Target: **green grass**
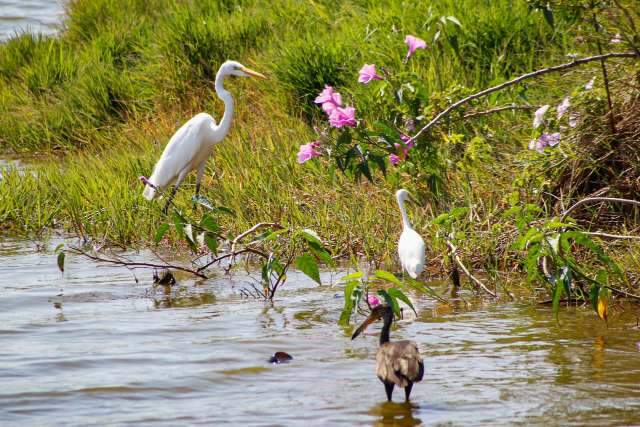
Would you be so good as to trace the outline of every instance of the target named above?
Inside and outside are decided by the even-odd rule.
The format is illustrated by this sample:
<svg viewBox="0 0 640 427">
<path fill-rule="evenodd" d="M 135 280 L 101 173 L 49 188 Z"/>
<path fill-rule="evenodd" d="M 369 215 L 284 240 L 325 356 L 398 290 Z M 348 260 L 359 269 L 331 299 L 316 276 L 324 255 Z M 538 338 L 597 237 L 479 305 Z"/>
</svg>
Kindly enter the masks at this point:
<svg viewBox="0 0 640 427">
<path fill-rule="evenodd" d="M 418 225 L 428 238 L 435 232 L 428 221 L 449 206 L 470 206 L 486 221 L 470 243 L 486 253 L 496 252 L 498 243 L 485 237 L 493 231 L 493 216 L 504 206 L 513 181 L 513 154 L 521 151 L 528 131 L 530 116 L 516 112 L 474 122 L 460 142 L 449 146 L 442 160 L 446 170 L 441 182 L 447 187 L 442 200 L 423 190 L 429 179 L 423 170 L 411 176 L 394 172 L 376 184 L 358 183 L 334 171 L 322 160 L 299 165 L 294 157 L 300 144 L 315 139 L 312 125 L 323 119 L 312 99 L 325 84 L 337 85 L 347 100 L 357 95 L 358 117 L 374 120 L 371 88 L 357 84 L 357 72 L 365 61 L 400 71 L 406 50 L 404 35 L 412 33 L 427 40 L 428 48 L 415 54 L 406 68 L 425 80 L 433 111 L 450 102 L 441 95 L 449 91 L 468 92 L 535 68 L 563 60 L 577 29 L 573 22 L 557 15 L 554 30 L 522 0 L 441 0 L 433 2 L 373 1 L 355 0 L 342 2 L 290 0 L 263 1 L 75 0 L 69 3 L 64 32 L 56 39 L 23 34 L 0 46 L 0 148 L 17 154 L 48 153 L 25 173 L 10 170 L 0 182 L 0 226 L 5 232 L 31 235 L 61 228 L 94 239 L 137 245 L 148 241 L 162 218 L 158 204 L 143 200 L 138 175 L 148 175 L 172 133 L 192 115 L 204 109 L 219 118 L 222 104 L 214 96 L 212 80 L 221 61 L 233 58 L 270 75 L 269 81 L 257 83 L 238 79 L 229 82 L 238 110 L 230 136 L 217 148 L 204 179 L 205 196 L 237 213 L 222 220 L 234 232 L 260 221 L 274 220 L 316 228 L 338 252 L 356 256 L 363 254 L 381 261 L 392 259 L 400 225 L 392 193 L 403 185 L 426 197 L 424 208 L 414 211 Z M 493 105 L 524 97 L 532 103 L 560 96 L 563 86 L 531 86 L 491 98 Z M 188 207 L 194 185 L 191 176 L 176 201 Z M 484 262 L 500 269 L 499 262 L 488 256 Z M 461 26 L 440 17 L 454 16 Z"/>
</svg>

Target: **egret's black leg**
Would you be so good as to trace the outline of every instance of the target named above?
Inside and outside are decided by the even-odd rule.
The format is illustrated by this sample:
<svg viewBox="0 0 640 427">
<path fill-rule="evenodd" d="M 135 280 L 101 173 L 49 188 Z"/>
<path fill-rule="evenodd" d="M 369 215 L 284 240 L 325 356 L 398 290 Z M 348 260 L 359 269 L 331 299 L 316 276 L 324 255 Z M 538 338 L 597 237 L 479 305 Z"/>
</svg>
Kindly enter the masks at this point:
<svg viewBox="0 0 640 427">
<path fill-rule="evenodd" d="M 394 384 L 389 382 L 384 382 L 385 388 L 386 393 L 388 401 L 392 401 L 392 395 L 394 387 Z"/>
<path fill-rule="evenodd" d="M 409 383 L 405 388 L 405 401 L 409 401 L 412 388 L 413 384 L 414 383 L 410 382 Z"/>
<path fill-rule="evenodd" d="M 165 215 L 168 211 L 169 206 L 171 203 L 177 191 L 178 187 L 178 185 L 175 185 L 172 190 L 171 193 L 167 199 L 167 200 L 163 208 L 163 212 Z"/>
</svg>

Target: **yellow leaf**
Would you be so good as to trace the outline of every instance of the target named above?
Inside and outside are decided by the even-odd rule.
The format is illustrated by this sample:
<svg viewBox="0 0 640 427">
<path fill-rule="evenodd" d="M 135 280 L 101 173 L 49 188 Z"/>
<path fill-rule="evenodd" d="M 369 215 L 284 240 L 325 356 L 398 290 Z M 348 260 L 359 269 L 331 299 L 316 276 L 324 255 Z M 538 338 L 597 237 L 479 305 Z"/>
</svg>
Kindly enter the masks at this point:
<svg viewBox="0 0 640 427">
<path fill-rule="evenodd" d="M 601 295 L 598 298 L 598 302 L 597 309 L 599 317 L 604 320 L 607 321 L 607 313 L 608 303 L 607 298 Z"/>
</svg>

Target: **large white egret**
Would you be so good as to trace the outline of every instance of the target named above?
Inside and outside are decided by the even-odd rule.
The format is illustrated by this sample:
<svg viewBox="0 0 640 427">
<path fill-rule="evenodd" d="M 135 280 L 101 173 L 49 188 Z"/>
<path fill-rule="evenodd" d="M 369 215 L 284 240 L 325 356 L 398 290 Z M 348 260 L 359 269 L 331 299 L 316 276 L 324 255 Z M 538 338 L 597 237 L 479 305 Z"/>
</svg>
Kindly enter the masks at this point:
<svg viewBox="0 0 640 427">
<path fill-rule="evenodd" d="M 422 238 L 413 228 L 409 220 L 405 207 L 405 201 L 410 198 L 410 194 L 406 189 L 401 189 L 396 192 L 396 197 L 402 217 L 403 226 L 403 230 L 399 239 L 398 246 L 398 251 L 400 262 L 404 270 L 414 279 L 418 277 L 424 269 L 425 263 L 425 244 Z"/>
<path fill-rule="evenodd" d="M 250 69 L 235 61 L 225 61 L 216 73 L 215 86 L 216 95 L 224 102 L 225 110 L 219 125 L 210 114 L 204 113 L 197 114 L 184 124 L 171 138 L 155 167 L 149 180 L 141 176 L 141 180 L 146 184 L 142 195 L 149 200 L 159 197 L 159 192 L 163 192 L 170 184 L 175 183 L 172 191 L 164 207 L 165 213 L 178 188 L 188 174 L 193 170 L 197 170 L 197 174 L 195 194 L 199 194 L 201 181 L 207 161 L 213 150 L 214 146 L 226 136 L 230 128 L 233 116 L 234 102 L 231 93 L 226 90 L 223 85 L 224 79 L 229 76 L 267 78 L 262 74 Z"/>
</svg>

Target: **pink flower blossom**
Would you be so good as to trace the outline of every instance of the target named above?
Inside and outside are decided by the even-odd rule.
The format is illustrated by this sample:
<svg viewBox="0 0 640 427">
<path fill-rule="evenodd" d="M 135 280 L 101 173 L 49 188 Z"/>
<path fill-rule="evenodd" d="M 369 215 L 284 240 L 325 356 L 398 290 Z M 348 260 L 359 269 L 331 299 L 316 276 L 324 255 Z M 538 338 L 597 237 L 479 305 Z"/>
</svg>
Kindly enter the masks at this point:
<svg viewBox="0 0 640 427">
<path fill-rule="evenodd" d="M 297 155 L 298 161 L 301 164 L 315 157 L 320 157 L 322 154 L 315 150 L 320 146 L 320 141 L 315 141 L 310 143 L 301 145 L 299 151 Z"/>
<path fill-rule="evenodd" d="M 318 104 L 323 104 L 328 102 L 333 103 L 338 106 L 342 106 L 342 100 L 341 96 L 338 92 L 334 92 L 333 87 L 326 84 L 324 90 L 315 98 L 314 102 Z"/>
<path fill-rule="evenodd" d="M 395 154 L 390 154 L 389 157 L 389 162 L 394 166 L 400 163 L 401 162 L 401 158 Z"/>
<path fill-rule="evenodd" d="M 577 125 L 578 114 L 572 113 L 569 116 L 568 123 L 571 128 L 575 128 Z"/>
<path fill-rule="evenodd" d="M 368 295 L 367 301 L 371 307 L 374 307 L 380 304 L 380 300 L 374 295 Z"/>
<path fill-rule="evenodd" d="M 542 126 L 544 116 L 550 107 L 549 105 L 544 105 L 535 111 L 534 116 L 533 124 L 533 128 L 538 128 L 541 124 Z"/>
<path fill-rule="evenodd" d="M 552 134 L 544 133 L 536 140 L 531 140 L 529 143 L 529 149 L 534 151 L 534 149 L 540 153 L 542 153 L 546 147 L 552 147 L 558 144 L 560 141 L 561 136 L 560 133 L 554 133 Z"/>
<path fill-rule="evenodd" d="M 596 77 L 593 77 L 588 83 L 584 85 L 584 89 L 587 90 L 591 90 L 593 88 Z"/>
<path fill-rule="evenodd" d="M 620 33 L 616 33 L 615 35 L 610 41 L 611 44 L 618 44 L 622 43 L 621 35 Z"/>
<path fill-rule="evenodd" d="M 343 126 L 355 127 L 357 123 L 355 119 L 355 107 L 336 107 L 329 115 L 329 122 L 331 126 L 338 128 L 345 127 Z"/>
<path fill-rule="evenodd" d="M 381 76 L 377 74 L 375 64 L 364 64 L 364 65 L 359 72 L 358 82 L 365 84 L 367 84 L 373 80 L 382 80 Z"/>
<path fill-rule="evenodd" d="M 405 146 L 409 149 L 413 148 L 414 144 L 414 141 L 411 140 L 411 137 L 405 134 L 401 134 L 400 137 L 401 141 L 405 144 Z"/>
<path fill-rule="evenodd" d="M 421 39 L 411 35 L 407 35 L 405 39 L 405 43 L 408 45 L 409 49 L 405 59 L 405 61 L 408 60 L 417 49 L 425 49 L 426 47 L 426 43 L 425 41 Z"/>
<path fill-rule="evenodd" d="M 568 109 L 570 105 L 570 99 L 567 95 L 563 100 L 557 107 L 557 116 L 558 120 L 563 116 Z"/>
</svg>

